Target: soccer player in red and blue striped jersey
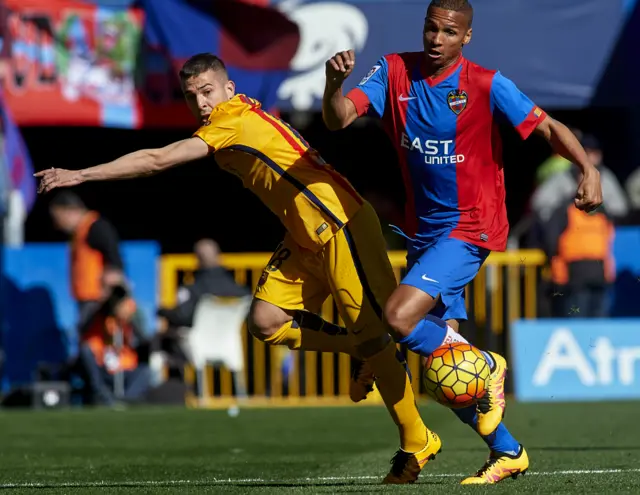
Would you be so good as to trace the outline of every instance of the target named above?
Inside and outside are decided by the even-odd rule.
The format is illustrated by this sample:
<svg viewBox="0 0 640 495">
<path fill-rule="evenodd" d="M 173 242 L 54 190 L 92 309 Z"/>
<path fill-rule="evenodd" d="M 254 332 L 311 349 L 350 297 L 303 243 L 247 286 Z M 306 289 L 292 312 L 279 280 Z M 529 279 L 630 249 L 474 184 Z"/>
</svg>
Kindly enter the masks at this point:
<svg viewBox="0 0 640 495">
<path fill-rule="evenodd" d="M 385 315 L 395 332 L 397 341 L 425 357 L 443 343 L 467 341 L 457 332 L 459 321 L 467 319 L 463 289 L 473 279 L 491 251 L 505 251 L 508 233 L 501 143 L 498 126 L 502 121 L 514 127 L 524 140 L 534 133 L 544 136 L 556 152 L 578 165 L 583 173 L 576 197 L 575 206 L 589 212 L 603 202 L 599 174 L 574 136 L 566 126 L 548 116 L 500 72 L 486 69 L 465 59 L 461 49 L 471 41 L 473 9 L 467 0 L 432 0 L 423 25 L 423 52 L 396 53 L 382 57 L 354 89 L 344 96 L 342 92 L 343 81 L 353 70 L 355 59 L 353 51 L 340 52 L 327 62 L 327 80 L 323 103 L 323 118 L 330 129 L 342 129 L 364 114 L 381 118 L 396 149 L 406 189 L 406 222 L 403 234 L 408 240 L 408 273 L 387 302 Z M 501 422 L 505 409 L 504 390 L 507 362 L 495 352 L 484 352 L 492 370 L 487 396 L 475 406 L 455 411 L 459 418 L 479 433 L 492 451 L 489 460 L 477 474 L 464 480 L 465 484 L 494 483 L 526 471 L 528 464 L 527 453 Z"/>
</svg>

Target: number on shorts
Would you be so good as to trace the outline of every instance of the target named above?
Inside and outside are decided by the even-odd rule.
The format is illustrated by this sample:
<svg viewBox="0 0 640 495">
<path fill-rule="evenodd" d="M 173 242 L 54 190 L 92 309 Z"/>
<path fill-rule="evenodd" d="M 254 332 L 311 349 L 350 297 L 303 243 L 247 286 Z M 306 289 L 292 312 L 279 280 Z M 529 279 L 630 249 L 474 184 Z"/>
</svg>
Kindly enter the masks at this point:
<svg viewBox="0 0 640 495">
<path fill-rule="evenodd" d="M 291 251 L 287 248 L 280 248 L 281 244 L 276 250 L 266 266 L 266 270 L 272 272 L 279 270 L 283 262 L 291 256 Z"/>
</svg>

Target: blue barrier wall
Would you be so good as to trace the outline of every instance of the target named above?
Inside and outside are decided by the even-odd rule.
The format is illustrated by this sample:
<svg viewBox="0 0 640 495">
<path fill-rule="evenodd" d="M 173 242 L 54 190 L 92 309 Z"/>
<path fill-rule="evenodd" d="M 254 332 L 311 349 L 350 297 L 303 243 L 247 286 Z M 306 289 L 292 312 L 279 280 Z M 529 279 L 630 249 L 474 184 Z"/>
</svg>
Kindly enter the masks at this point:
<svg viewBox="0 0 640 495">
<path fill-rule="evenodd" d="M 71 295 L 69 279 L 69 245 L 59 243 L 26 245 L 23 249 L 3 249 L 4 267 L 2 278 L 2 344 L 6 357 L 3 373 L 3 388 L 30 381 L 38 362 L 44 361 L 56 363 L 62 362 L 77 352 L 77 334 L 76 330 L 77 308 Z M 127 276 L 131 283 L 136 300 L 145 318 L 148 332 L 155 321 L 155 312 L 157 307 L 158 279 L 157 271 L 160 249 L 156 242 L 121 242 L 121 250 Z"/>
<path fill-rule="evenodd" d="M 510 363 L 513 372 L 516 399 L 520 401 L 577 401 L 640 399 L 640 319 L 571 319 L 560 320 L 517 321 L 512 327 L 510 337 L 511 349 Z"/>
<path fill-rule="evenodd" d="M 611 316 L 618 317 L 640 317 L 640 227 L 617 227 L 614 245 L 614 254 L 616 265 L 617 277 L 613 292 Z"/>
</svg>

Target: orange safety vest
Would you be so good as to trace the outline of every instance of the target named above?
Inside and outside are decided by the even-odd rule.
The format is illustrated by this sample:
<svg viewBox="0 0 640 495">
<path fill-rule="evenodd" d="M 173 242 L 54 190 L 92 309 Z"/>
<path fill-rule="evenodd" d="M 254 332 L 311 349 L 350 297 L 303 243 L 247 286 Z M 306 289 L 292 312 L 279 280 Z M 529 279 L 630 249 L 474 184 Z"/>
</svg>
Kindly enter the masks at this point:
<svg viewBox="0 0 640 495">
<path fill-rule="evenodd" d="M 88 212 L 82 219 L 75 232 L 71 242 L 71 282 L 72 294 L 77 301 L 89 301 L 101 299 L 102 293 L 102 279 L 104 268 L 104 262 L 102 253 L 90 247 L 87 241 L 87 236 L 92 225 L 98 220 L 99 216 L 98 212 Z"/>
<path fill-rule="evenodd" d="M 138 365 L 138 357 L 136 352 L 130 345 L 133 334 L 133 329 L 129 323 L 117 321 L 116 317 L 99 315 L 95 319 L 91 327 L 83 337 L 82 341 L 88 345 L 92 352 L 98 365 L 106 368 L 109 373 L 115 373 L 118 371 L 128 371 L 136 369 Z M 122 332 L 122 345 L 119 351 L 115 347 L 115 338 L 117 330 Z M 131 305 L 135 308 L 135 300 L 129 299 L 124 303 Z"/>
<path fill-rule="evenodd" d="M 568 264 L 580 261 L 602 261 L 604 265 L 605 277 L 606 281 L 611 282 L 615 279 L 615 268 L 612 253 L 612 244 L 614 237 L 614 226 L 604 213 L 588 214 L 571 205 L 568 209 L 568 223 L 567 227 L 560 237 L 558 243 L 558 254 L 551 259 L 552 280 L 557 284 L 562 285 L 569 283 Z"/>
</svg>

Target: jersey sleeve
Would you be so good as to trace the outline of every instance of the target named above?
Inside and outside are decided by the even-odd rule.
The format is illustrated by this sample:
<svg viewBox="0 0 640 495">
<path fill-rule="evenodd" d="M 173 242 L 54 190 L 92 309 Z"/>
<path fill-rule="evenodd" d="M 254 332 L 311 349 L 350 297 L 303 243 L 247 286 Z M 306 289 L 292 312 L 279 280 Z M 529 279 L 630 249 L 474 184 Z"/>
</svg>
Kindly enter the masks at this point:
<svg viewBox="0 0 640 495">
<path fill-rule="evenodd" d="M 546 113 L 533 103 L 525 94 L 520 91 L 514 83 L 497 71 L 493 78 L 491 88 L 491 106 L 492 112 L 495 115 L 496 110 L 504 116 L 517 131 L 523 139 L 527 139 L 540 122 L 546 117 Z"/>
<path fill-rule="evenodd" d="M 385 105 L 388 92 L 388 61 L 383 57 L 372 67 L 364 78 L 346 95 L 355 105 L 359 117 L 367 114 L 381 118 L 384 112 Z"/>
<path fill-rule="evenodd" d="M 214 109 L 207 123 L 201 126 L 193 135 L 198 137 L 207 143 L 211 151 L 216 151 L 230 146 L 237 143 L 238 137 L 240 135 L 242 123 L 239 116 L 230 114 L 225 112 L 216 112 Z"/>
</svg>

